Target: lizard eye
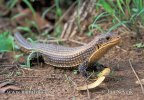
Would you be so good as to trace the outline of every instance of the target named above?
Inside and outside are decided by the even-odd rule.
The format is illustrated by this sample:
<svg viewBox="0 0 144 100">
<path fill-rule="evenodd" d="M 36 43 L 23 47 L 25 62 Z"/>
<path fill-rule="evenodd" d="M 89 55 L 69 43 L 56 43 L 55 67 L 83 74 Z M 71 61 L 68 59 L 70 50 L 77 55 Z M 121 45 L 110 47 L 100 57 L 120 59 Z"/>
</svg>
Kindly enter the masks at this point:
<svg viewBox="0 0 144 100">
<path fill-rule="evenodd" d="M 111 37 L 106 37 L 107 40 L 111 39 L 109 38 Z"/>
</svg>

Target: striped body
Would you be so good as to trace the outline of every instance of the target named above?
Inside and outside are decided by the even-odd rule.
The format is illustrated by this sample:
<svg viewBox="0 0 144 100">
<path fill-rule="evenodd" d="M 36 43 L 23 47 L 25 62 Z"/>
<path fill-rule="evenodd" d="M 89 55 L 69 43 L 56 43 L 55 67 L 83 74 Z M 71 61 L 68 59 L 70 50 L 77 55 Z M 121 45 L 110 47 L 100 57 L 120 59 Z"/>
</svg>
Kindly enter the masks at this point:
<svg viewBox="0 0 144 100">
<path fill-rule="evenodd" d="M 75 47 L 66 47 L 52 44 L 34 43 L 30 43 L 25 40 L 19 33 L 15 33 L 15 39 L 19 46 L 25 49 L 30 51 L 33 50 L 37 52 L 41 53 L 44 59 L 45 63 L 58 67 L 74 67 L 81 64 L 82 63 L 90 58 L 94 59 L 92 61 L 96 61 L 102 57 L 107 51 L 108 50 L 112 47 L 118 43 L 119 42 L 114 43 L 108 47 L 102 52 L 104 54 L 100 54 L 100 56 L 95 52 L 98 51 L 101 47 L 106 46 L 102 44 L 106 44 L 111 43 L 111 40 L 107 39 L 107 37 L 113 39 L 113 36 L 110 34 L 104 34 L 96 37 L 89 43 L 83 46 Z M 91 62 L 89 59 L 89 63 L 93 64 L 95 62 Z M 92 55 L 98 57 L 91 57 Z"/>
</svg>

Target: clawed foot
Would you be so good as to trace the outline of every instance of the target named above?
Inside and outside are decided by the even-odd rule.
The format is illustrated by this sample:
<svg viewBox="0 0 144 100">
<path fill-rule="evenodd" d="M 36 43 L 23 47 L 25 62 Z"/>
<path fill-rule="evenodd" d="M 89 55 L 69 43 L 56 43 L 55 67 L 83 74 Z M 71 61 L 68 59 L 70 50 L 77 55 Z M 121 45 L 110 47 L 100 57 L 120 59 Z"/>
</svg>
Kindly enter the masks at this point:
<svg viewBox="0 0 144 100">
<path fill-rule="evenodd" d="M 89 75 L 87 71 L 88 63 L 88 61 L 84 61 L 83 63 L 79 65 L 78 69 L 81 74 L 82 74 L 82 76 L 87 78 Z"/>
<path fill-rule="evenodd" d="M 26 63 L 30 65 L 26 65 L 28 66 L 41 65 L 41 67 L 44 63 L 44 60 L 41 54 L 37 52 L 33 52 L 29 54 L 26 60 L 27 60 Z"/>
<path fill-rule="evenodd" d="M 100 71 L 104 70 L 104 68 L 107 68 L 105 66 L 99 63 L 95 63 L 94 65 L 90 66 L 88 66 L 88 61 L 84 61 L 81 65 L 79 65 L 78 69 L 81 74 L 82 74 L 82 76 L 87 78 L 91 76 L 90 75 L 87 71 L 91 71 L 102 72 Z"/>
</svg>

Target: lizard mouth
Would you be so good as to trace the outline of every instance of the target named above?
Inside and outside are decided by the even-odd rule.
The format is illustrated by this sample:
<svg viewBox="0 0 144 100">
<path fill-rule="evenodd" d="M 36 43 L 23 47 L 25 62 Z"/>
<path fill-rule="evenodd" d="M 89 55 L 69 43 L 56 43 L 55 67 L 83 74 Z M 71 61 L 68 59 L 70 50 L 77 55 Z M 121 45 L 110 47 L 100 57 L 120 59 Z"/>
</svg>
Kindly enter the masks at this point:
<svg viewBox="0 0 144 100">
<path fill-rule="evenodd" d="M 106 43 L 102 44 L 102 48 L 104 46 L 112 46 L 118 44 L 120 42 L 121 38 L 120 36 L 115 36 L 117 37 L 114 37 L 111 39 Z"/>
</svg>

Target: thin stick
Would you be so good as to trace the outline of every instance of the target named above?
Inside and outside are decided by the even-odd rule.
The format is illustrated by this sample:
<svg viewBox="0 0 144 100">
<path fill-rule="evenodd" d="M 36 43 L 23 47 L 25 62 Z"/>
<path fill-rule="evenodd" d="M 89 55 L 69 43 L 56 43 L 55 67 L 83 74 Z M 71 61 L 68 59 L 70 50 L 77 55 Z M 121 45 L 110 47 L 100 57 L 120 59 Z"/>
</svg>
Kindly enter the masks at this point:
<svg viewBox="0 0 144 100">
<path fill-rule="evenodd" d="M 135 75 L 137 79 L 140 84 L 143 95 L 144 93 L 144 88 L 136 72 L 133 67 L 131 62 L 129 58 L 129 63 L 131 68 Z"/>
<path fill-rule="evenodd" d="M 76 40 L 70 39 L 68 40 L 74 43 L 81 44 L 79 45 L 83 45 L 87 44 Z"/>
<path fill-rule="evenodd" d="M 128 51 L 124 49 L 119 46 L 116 46 L 116 48 L 117 48 L 123 51 L 123 52 L 127 52 Z"/>
<path fill-rule="evenodd" d="M 56 23 L 55 26 L 56 27 L 62 20 L 68 13 L 69 11 L 70 13 L 70 11 L 74 6 L 77 2 L 74 2 L 68 9 L 60 18 Z"/>
<path fill-rule="evenodd" d="M 72 83 L 72 85 L 77 87 L 77 84 L 69 77 L 65 74 L 65 76 L 67 80 L 67 81 Z"/>
<path fill-rule="evenodd" d="M 88 99 L 91 99 L 90 93 L 88 88 L 88 84 L 87 87 L 87 91 Z"/>
</svg>

